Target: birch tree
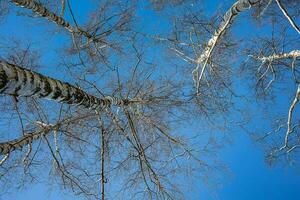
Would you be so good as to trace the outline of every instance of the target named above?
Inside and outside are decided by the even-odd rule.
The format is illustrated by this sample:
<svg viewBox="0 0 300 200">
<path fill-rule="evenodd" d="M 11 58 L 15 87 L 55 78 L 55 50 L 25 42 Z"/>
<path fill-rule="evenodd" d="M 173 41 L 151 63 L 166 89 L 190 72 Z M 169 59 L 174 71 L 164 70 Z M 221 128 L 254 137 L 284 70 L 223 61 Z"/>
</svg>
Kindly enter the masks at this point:
<svg viewBox="0 0 300 200">
<path fill-rule="evenodd" d="M 300 57 L 299 44 L 298 1 L 260 0 L 239 0 L 222 4 L 220 10 L 213 12 L 202 6 L 202 1 L 95 1 L 78 3 L 70 0 L 54 1 L 40 0 L 1 0 L 1 17 L 9 22 L 10 17 L 17 17 L 22 19 L 31 36 L 25 39 L 17 34 L 11 40 L 9 29 L 0 31 L 0 108 L 3 113 L 0 117 L 0 174 L 1 186 L 6 189 L 23 188 L 34 182 L 46 179 L 48 183 L 89 199 L 188 199 L 188 189 L 198 179 L 209 185 L 216 185 L 228 168 L 218 161 L 218 152 L 227 142 L 229 132 L 241 126 L 244 132 L 252 125 L 246 117 L 253 115 L 246 106 L 251 106 L 255 99 L 269 106 L 272 95 L 284 95 L 291 104 L 285 106 L 285 114 L 272 107 L 270 120 L 273 127 L 267 134 L 260 134 L 270 126 L 258 127 L 257 133 L 252 135 L 256 140 L 268 145 L 266 150 L 268 160 L 296 154 L 299 144 L 299 117 L 297 113 L 300 98 L 298 61 Z M 160 23 L 160 19 L 168 21 L 167 25 L 149 30 L 145 24 Z M 158 17 L 150 20 L 140 12 L 155 12 Z M 247 23 L 251 30 L 240 31 L 236 28 Z M 86 4 L 92 6 L 86 11 L 77 7 Z M 284 86 L 286 94 L 275 89 L 280 86 Z M 15 29 L 25 33 L 19 26 Z"/>
</svg>

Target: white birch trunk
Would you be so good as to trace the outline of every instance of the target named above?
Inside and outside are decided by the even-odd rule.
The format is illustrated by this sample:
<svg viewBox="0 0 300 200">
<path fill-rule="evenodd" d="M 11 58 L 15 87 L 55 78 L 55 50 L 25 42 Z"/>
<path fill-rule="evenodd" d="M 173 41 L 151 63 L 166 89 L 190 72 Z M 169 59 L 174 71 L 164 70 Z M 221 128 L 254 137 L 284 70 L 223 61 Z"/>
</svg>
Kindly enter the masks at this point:
<svg viewBox="0 0 300 200">
<path fill-rule="evenodd" d="M 26 8 L 31 10 L 36 14 L 42 17 L 46 18 L 50 21 L 53 22 L 66 29 L 70 32 L 72 33 L 76 33 L 85 37 L 91 41 L 96 42 L 105 43 L 107 43 L 103 41 L 96 38 L 87 32 L 82 30 L 79 26 L 75 28 L 72 26 L 63 18 L 50 11 L 39 3 L 33 0 L 11 0 L 15 5 Z"/>
<path fill-rule="evenodd" d="M 131 101 L 119 99 L 114 97 L 106 97 L 102 99 L 89 94 L 82 90 L 65 82 L 60 81 L 23 68 L 0 60 L 0 93 L 11 95 L 16 97 L 20 96 L 27 97 L 34 97 L 47 99 L 55 101 L 72 105 L 77 105 L 85 108 L 94 109 L 100 109 L 109 107 L 112 105 L 122 106 L 123 105 L 128 105 Z"/>
<path fill-rule="evenodd" d="M 237 15 L 243 11 L 248 9 L 255 5 L 256 5 L 262 0 L 239 0 L 235 2 L 225 14 L 222 21 L 218 27 L 215 31 L 214 34 L 207 43 L 207 45 L 203 51 L 201 55 L 199 55 L 196 61 L 197 62 L 197 66 L 193 71 L 193 78 L 196 84 L 197 92 L 199 89 L 199 85 L 204 73 L 206 67 L 211 56 L 213 50 L 220 39 L 222 35 L 224 35 L 229 28 L 233 22 Z M 201 67 L 201 71 L 200 72 L 200 67 Z"/>
<path fill-rule="evenodd" d="M 300 50 L 295 50 L 291 51 L 287 53 L 275 54 L 268 56 L 260 56 L 256 57 L 252 56 L 253 57 L 256 59 L 257 59 L 263 62 L 263 63 L 268 62 L 272 62 L 273 60 L 284 59 L 291 58 L 295 59 L 299 57 L 300 57 Z"/>
</svg>

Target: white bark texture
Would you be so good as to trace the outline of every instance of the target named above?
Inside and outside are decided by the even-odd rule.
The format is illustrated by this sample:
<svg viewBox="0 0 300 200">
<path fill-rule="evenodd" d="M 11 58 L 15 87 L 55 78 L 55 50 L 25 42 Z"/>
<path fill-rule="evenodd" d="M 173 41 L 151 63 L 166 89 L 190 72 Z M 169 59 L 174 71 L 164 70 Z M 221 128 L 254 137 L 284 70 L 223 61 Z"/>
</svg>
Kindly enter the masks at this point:
<svg viewBox="0 0 300 200">
<path fill-rule="evenodd" d="M 109 107 L 112 105 L 120 106 L 124 105 L 128 105 L 131 101 L 124 100 L 109 96 L 102 99 L 89 94 L 82 90 L 65 82 L 60 81 L 23 68 L 0 60 L 0 93 L 11 95 L 16 97 L 20 96 L 29 97 L 35 97 L 47 99 L 69 104 L 72 105 L 77 105 L 85 108 L 94 109 L 101 109 Z"/>
<path fill-rule="evenodd" d="M 15 150 L 20 150 L 25 146 L 33 141 L 38 139 L 41 138 L 42 135 L 45 135 L 49 133 L 50 132 L 49 128 L 47 131 L 45 128 L 45 130 L 37 132 L 29 133 L 25 135 L 20 138 L 13 140 L 1 143 L 0 144 L 0 154 L 5 155 Z"/>
<path fill-rule="evenodd" d="M 196 84 L 197 90 L 199 89 L 199 85 L 204 73 L 206 67 L 211 56 L 213 50 L 220 39 L 222 35 L 226 34 L 225 33 L 229 28 L 233 22 L 237 15 L 243 11 L 248 9 L 255 5 L 256 5 L 262 0 L 239 0 L 235 2 L 225 14 L 222 21 L 218 27 L 215 31 L 213 35 L 207 43 L 207 44 L 201 55 L 199 55 L 196 61 L 197 63 L 197 67 L 192 71 L 193 75 L 194 81 Z M 201 66 L 201 71 L 199 75 L 200 68 Z"/>
<path fill-rule="evenodd" d="M 16 139 L 10 141 L 2 142 L 0 144 L 0 154 L 4 155 L 9 154 L 14 151 L 17 150 L 22 150 L 26 145 L 31 144 L 35 141 L 39 139 L 41 139 L 51 133 L 57 133 L 61 127 L 62 127 L 66 124 L 75 123 L 80 120 L 89 117 L 93 115 L 89 114 L 86 114 L 88 115 L 83 115 L 78 117 L 72 118 L 68 118 L 58 122 L 55 124 L 47 124 L 40 121 L 36 121 L 33 123 L 37 126 L 36 130 L 27 133 Z"/>
<path fill-rule="evenodd" d="M 71 26 L 66 20 L 61 17 L 57 16 L 55 13 L 51 12 L 40 4 L 41 3 L 36 2 L 33 0 L 11 0 L 12 2 L 18 6 L 26 8 L 31 10 L 36 14 L 42 17 L 44 17 L 48 19 L 48 20 L 57 24 L 63 27 L 69 31 L 72 32 L 76 32 L 76 29 Z"/>
<path fill-rule="evenodd" d="M 283 13 L 284 15 L 288 20 L 291 25 L 298 33 L 299 35 L 300 33 L 300 29 L 292 18 L 288 13 L 287 11 L 283 6 L 280 0 L 275 0 L 278 6 Z"/>
<path fill-rule="evenodd" d="M 273 60 L 282 59 L 292 58 L 295 59 L 299 57 L 300 57 L 300 50 L 293 50 L 288 53 L 275 54 L 268 56 L 259 56 L 255 58 L 257 59 L 263 62 L 263 63 L 268 62 L 272 62 Z"/>
<path fill-rule="evenodd" d="M 46 18 L 50 21 L 53 22 L 66 29 L 70 32 L 72 33 L 76 33 L 80 35 L 85 37 L 91 41 L 96 42 L 100 42 L 105 43 L 105 42 L 96 38 L 87 32 L 82 30 L 80 27 L 76 27 L 76 28 L 72 26 L 63 18 L 50 11 L 39 3 L 33 0 L 11 0 L 15 5 L 26 8 L 31 10 L 36 14 L 42 17 Z"/>
</svg>

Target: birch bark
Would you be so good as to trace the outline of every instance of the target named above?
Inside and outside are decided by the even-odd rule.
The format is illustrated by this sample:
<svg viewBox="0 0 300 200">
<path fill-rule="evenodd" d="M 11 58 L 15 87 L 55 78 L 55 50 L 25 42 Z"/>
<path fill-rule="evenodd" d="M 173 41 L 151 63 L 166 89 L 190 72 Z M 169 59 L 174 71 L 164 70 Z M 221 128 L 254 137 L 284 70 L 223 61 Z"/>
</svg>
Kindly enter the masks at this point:
<svg viewBox="0 0 300 200">
<path fill-rule="evenodd" d="M 39 3 L 33 0 L 11 0 L 15 5 L 26 8 L 31 10 L 36 14 L 42 17 L 46 18 L 50 21 L 55 23 L 60 26 L 61 26 L 67 30 L 72 33 L 76 33 L 80 35 L 85 37 L 91 41 L 96 42 L 107 43 L 105 42 L 94 37 L 94 36 L 83 30 L 79 27 L 76 27 L 76 28 L 72 26 L 63 18 L 50 11 Z"/>
<path fill-rule="evenodd" d="M 29 97 L 35 97 L 47 99 L 52 100 L 63 103 L 80 106 L 85 108 L 94 109 L 100 109 L 109 107 L 112 105 L 120 106 L 127 105 L 133 101 L 126 100 L 120 99 L 113 97 L 108 96 L 102 99 L 94 96 L 68 83 L 57 80 L 23 68 L 0 60 L 0 93 L 11 95 L 16 97 L 20 96 Z"/>
<path fill-rule="evenodd" d="M 194 82 L 195 82 L 197 91 L 199 91 L 200 82 L 203 76 L 205 70 L 210 58 L 213 51 L 216 45 L 220 39 L 226 32 L 234 21 L 237 15 L 246 10 L 249 9 L 253 6 L 257 5 L 261 0 L 238 0 L 233 4 L 223 17 L 223 19 L 218 27 L 215 31 L 212 37 L 211 37 L 202 53 L 198 56 L 197 61 L 196 59 L 197 67 L 192 71 Z"/>
</svg>

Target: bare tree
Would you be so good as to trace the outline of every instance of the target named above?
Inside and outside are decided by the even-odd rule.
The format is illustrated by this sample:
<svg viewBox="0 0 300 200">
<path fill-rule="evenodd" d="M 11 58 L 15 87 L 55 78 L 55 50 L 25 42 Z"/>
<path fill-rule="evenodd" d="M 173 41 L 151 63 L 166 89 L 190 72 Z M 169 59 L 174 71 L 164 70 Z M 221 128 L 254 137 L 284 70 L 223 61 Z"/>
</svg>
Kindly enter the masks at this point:
<svg viewBox="0 0 300 200">
<path fill-rule="evenodd" d="M 299 13 L 292 9 L 296 1 L 262 0 L 237 0 L 231 5 L 226 5 L 225 11 L 215 12 L 212 17 L 207 15 L 208 11 L 202 8 L 199 1 L 110 1 L 93 2 L 93 11 L 88 11 L 88 20 L 82 23 L 71 0 L 56 1 L 13 0 L 2 3 L 0 9 L 6 11 L 9 4 L 9 12 L 1 12 L 1 16 L 19 14 L 22 19 L 31 19 L 31 27 L 41 28 L 39 22 L 50 27 L 51 32 L 44 32 L 50 37 L 62 37 L 63 44 L 49 44 L 44 52 L 32 41 L 29 45 L 9 39 L 0 46 L 0 72 L 1 114 L 0 171 L 1 187 L 8 189 L 12 186 L 23 188 L 30 183 L 46 178 L 49 182 L 90 199 L 176 199 L 186 199 L 187 183 L 182 181 L 185 177 L 198 178 L 210 184 L 221 173 L 226 172 L 226 167 L 217 161 L 217 151 L 226 144 L 226 132 L 239 125 L 246 129 L 247 121 L 237 125 L 247 112 L 240 107 L 255 98 L 269 105 L 269 95 L 278 94 L 275 88 L 282 84 L 292 96 L 288 96 L 291 102 L 283 117 L 269 117 L 275 128 L 271 132 L 255 138 L 270 145 L 268 152 L 269 157 L 279 157 L 283 154 L 295 153 L 300 145 L 298 116 L 297 111 L 300 97 L 298 64 L 300 56 L 296 41 L 299 37 L 297 21 Z M 162 29 L 164 33 L 157 34 L 140 27 L 138 10 L 145 6 L 147 10 L 152 5 L 160 17 L 165 12 L 172 25 Z M 243 32 L 238 37 L 235 28 L 241 22 L 254 22 L 258 25 L 271 21 L 272 28 L 265 30 L 272 36 L 264 37 L 258 33 L 252 38 Z M 51 54 L 51 47 L 56 51 L 54 64 L 42 63 L 42 54 Z M 251 87 L 246 90 L 248 94 L 239 94 L 244 82 L 255 87 L 256 95 L 250 96 Z M 53 69 L 56 65 L 57 73 L 49 74 L 46 69 Z M 60 30 L 60 35 L 53 34 L 53 27 Z M 15 180 L 10 178 L 15 174 L 22 174 Z M 283 114 L 278 111 L 272 115 Z M 190 129 L 182 127 L 195 127 Z"/>
</svg>

